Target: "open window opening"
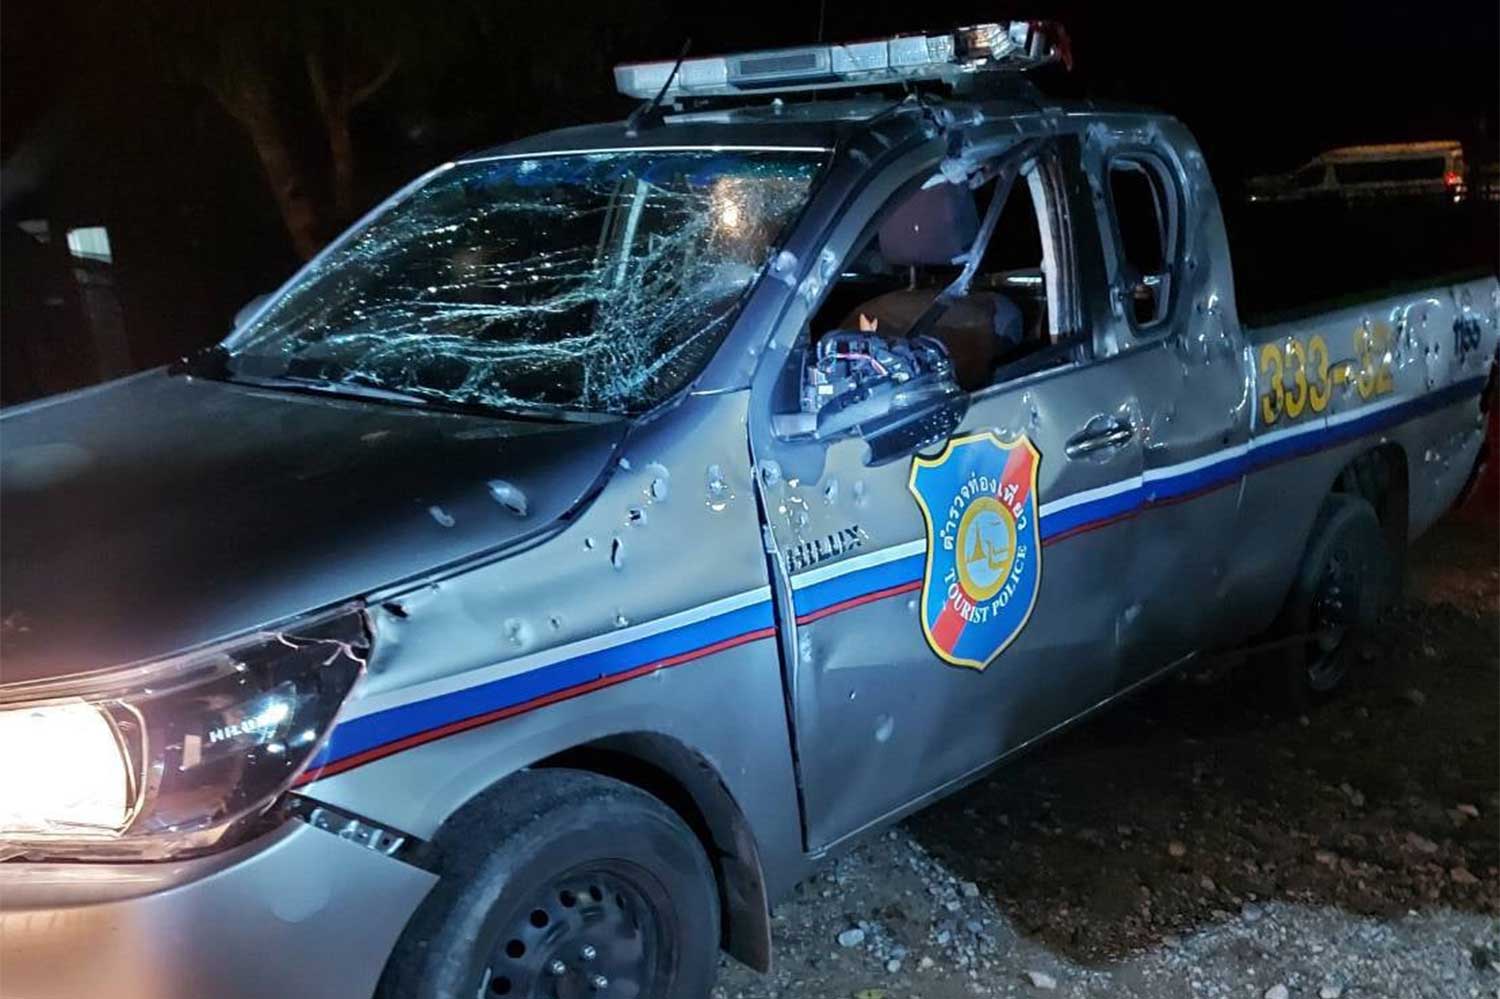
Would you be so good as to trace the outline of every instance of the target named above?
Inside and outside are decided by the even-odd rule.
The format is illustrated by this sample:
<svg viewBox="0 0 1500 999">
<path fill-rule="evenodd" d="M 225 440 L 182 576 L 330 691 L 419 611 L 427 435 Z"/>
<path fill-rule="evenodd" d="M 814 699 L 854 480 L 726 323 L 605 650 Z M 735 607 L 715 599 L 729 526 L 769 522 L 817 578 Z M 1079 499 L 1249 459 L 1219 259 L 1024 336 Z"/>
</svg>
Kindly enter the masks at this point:
<svg viewBox="0 0 1500 999">
<path fill-rule="evenodd" d="M 1059 186 L 1050 157 L 1038 156 L 1019 163 L 989 164 L 960 185 L 938 177 L 914 184 L 897 195 L 850 254 L 845 269 L 810 324 L 813 346 L 829 335 L 850 331 L 875 332 L 888 339 L 925 335 L 937 341 L 948 354 L 958 385 L 971 392 L 1005 379 L 1013 363 L 1068 338 L 1074 331 L 1065 303 L 1065 263 L 1071 255 L 1059 251 L 1062 218 L 1056 208 Z M 952 292 L 974 251 L 979 254 L 963 288 Z"/>
<path fill-rule="evenodd" d="M 1177 219 L 1175 199 L 1169 196 L 1169 188 L 1161 167 L 1147 158 L 1120 158 L 1111 161 L 1108 171 L 1110 199 L 1121 269 L 1118 280 L 1120 294 L 1127 299 L 1131 317 L 1137 329 L 1145 330 L 1162 322 L 1169 315 L 1171 302 L 1171 276 L 1177 251 Z"/>
<path fill-rule="evenodd" d="M 856 242 L 842 270 L 804 332 L 806 349 L 797 352 L 782 381 L 777 426 L 783 437 L 809 433 L 822 437 L 853 428 L 868 440 L 889 436 L 881 421 L 907 421 L 931 429 L 960 417 L 969 393 L 1072 359 L 1077 344 L 1070 243 L 1063 205 L 1061 171 L 1050 148 L 1032 146 L 980 166 L 958 184 L 939 173 L 916 178 L 891 199 Z"/>
</svg>

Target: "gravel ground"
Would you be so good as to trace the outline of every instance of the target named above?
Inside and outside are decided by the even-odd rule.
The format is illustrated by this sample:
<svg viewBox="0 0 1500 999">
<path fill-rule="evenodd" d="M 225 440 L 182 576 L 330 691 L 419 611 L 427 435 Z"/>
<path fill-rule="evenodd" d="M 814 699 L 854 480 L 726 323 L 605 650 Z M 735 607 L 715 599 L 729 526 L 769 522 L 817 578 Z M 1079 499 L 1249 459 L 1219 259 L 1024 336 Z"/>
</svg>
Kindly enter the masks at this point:
<svg viewBox="0 0 1500 999">
<path fill-rule="evenodd" d="M 1500 573 L 1494 518 L 1441 524 L 1413 550 L 1405 599 L 1371 642 L 1361 681 L 1347 695 L 1307 717 L 1277 715 L 1248 693 L 1245 673 L 1165 684 L 826 864 L 775 910 L 776 969 L 764 977 L 726 960 L 714 999 L 954 999 L 961 996 L 1191 997 L 1403 999 L 1500 996 Z"/>
</svg>

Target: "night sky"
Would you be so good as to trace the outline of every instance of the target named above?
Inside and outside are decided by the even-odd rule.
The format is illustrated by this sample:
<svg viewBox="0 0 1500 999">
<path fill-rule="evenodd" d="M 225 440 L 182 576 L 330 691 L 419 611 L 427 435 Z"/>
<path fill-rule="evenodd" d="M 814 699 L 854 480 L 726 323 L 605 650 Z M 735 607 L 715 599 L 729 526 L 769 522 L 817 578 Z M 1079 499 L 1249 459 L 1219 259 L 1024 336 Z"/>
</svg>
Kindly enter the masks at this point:
<svg viewBox="0 0 1500 999">
<path fill-rule="evenodd" d="M 1150 104 L 1179 116 L 1196 132 L 1221 187 L 1234 192 L 1248 174 L 1292 168 L 1324 148 L 1340 144 L 1426 138 L 1461 138 L 1472 163 L 1496 158 L 1500 27 L 1494 2 L 1452 3 L 1089 4 L 1065 1 L 1017 5 L 927 0 L 919 4 L 792 3 L 712 4 L 659 0 L 529 5 L 371 0 L 352 9 L 405 32 L 403 59 L 391 79 L 350 117 L 357 160 L 354 207 L 365 207 L 423 168 L 459 153 L 550 127 L 623 116 L 632 105 L 613 93 L 609 67 L 617 61 L 673 57 L 687 37 L 698 55 L 815 40 L 844 40 L 1012 17 L 1053 17 L 1070 27 L 1077 64 L 1072 75 L 1046 71 L 1049 90 Z M 16 222 L 43 216 L 57 226 L 108 225 L 131 368 L 155 364 L 223 336 L 237 306 L 279 283 L 298 261 L 246 135 L 190 70 L 208 39 L 275 3 L 203 5 L 147 0 L 139 6 L 82 0 L 66 3 L 9 0 L 0 42 L 0 155 L 3 159 L 4 315 L 0 325 L 7 402 L 99 377 L 64 320 L 36 305 L 45 282 L 17 248 Z M 291 62 L 275 99 L 294 154 L 318 176 L 326 173 L 326 153 L 312 102 Z"/>
</svg>

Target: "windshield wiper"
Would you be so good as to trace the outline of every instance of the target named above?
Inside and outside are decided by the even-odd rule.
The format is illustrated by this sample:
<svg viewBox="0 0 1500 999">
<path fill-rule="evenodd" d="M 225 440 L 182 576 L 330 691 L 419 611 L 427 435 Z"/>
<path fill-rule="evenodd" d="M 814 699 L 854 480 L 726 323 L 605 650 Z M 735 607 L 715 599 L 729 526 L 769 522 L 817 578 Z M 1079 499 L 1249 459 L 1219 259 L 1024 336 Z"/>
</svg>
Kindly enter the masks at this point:
<svg viewBox="0 0 1500 999">
<path fill-rule="evenodd" d="M 409 406 L 430 407 L 442 400 L 418 393 L 395 390 L 349 382 L 284 374 L 272 376 L 253 375 L 234 371 L 227 380 L 261 387 L 290 388 L 330 395 L 394 402 Z"/>
<path fill-rule="evenodd" d="M 502 403 L 487 401 L 478 393 L 457 397 L 444 393 L 414 389 L 390 389 L 385 386 L 364 381 L 360 374 L 352 374 L 349 379 L 329 383 L 335 387 L 352 384 L 358 392 L 377 398 L 379 393 L 389 393 L 386 397 L 392 401 L 411 400 L 416 403 L 493 416 L 508 416 L 543 422 L 612 422 L 620 418 L 616 414 L 602 413 L 571 409 L 542 403 L 531 403 L 516 399 L 508 399 Z"/>
<path fill-rule="evenodd" d="M 601 414 L 516 402 L 498 405 L 476 400 L 455 398 L 442 393 L 405 389 L 393 389 L 360 381 L 343 379 L 339 380 L 284 374 L 269 376 L 235 372 L 227 380 L 268 388 L 285 388 L 345 398 L 388 402 L 411 407 L 439 409 L 460 413 L 498 418 L 513 418 L 546 423 L 571 422 L 612 422 L 621 418 L 613 414 Z"/>
</svg>

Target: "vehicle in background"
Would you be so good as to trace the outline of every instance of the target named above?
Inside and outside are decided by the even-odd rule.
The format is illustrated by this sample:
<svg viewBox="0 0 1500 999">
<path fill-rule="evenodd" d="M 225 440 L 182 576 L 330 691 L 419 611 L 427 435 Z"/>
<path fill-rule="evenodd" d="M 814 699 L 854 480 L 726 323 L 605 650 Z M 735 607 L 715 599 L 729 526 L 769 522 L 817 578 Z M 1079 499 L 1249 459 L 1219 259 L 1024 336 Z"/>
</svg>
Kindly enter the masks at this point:
<svg viewBox="0 0 1500 999">
<path fill-rule="evenodd" d="M 1249 198 L 1252 202 L 1304 200 L 1325 197 L 1359 200 L 1394 197 L 1411 198 L 1446 198 L 1455 202 L 1463 200 L 1468 188 L 1462 144 L 1446 140 L 1342 147 L 1326 151 L 1291 173 L 1254 177 L 1248 182 Z"/>
</svg>

